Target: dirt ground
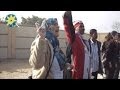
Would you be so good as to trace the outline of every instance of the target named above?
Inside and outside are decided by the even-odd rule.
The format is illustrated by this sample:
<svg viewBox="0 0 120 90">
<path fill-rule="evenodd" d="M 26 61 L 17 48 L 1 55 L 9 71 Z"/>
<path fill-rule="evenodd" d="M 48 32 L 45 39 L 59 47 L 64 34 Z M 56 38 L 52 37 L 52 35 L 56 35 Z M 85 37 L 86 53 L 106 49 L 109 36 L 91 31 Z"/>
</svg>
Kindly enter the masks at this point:
<svg viewBox="0 0 120 90">
<path fill-rule="evenodd" d="M 30 74 L 31 76 L 31 68 L 29 64 L 28 60 L 14 60 L 9 59 L 5 60 L 0 60 L 0 79 L 27 79 Z"/>
<path fill-rule="evenodd" d="M 28 79 L 28 75 L 29 77 L 31 74 L 31 68 L 29 64 L 28 59 L 24 60 L 15 60 L 11 59 L 3 60 L 0 59 L 0 79 Z M 102 79 L 104 78 L 98 75 L 98 79 Z M 120 80 L 120 77 L 119 78 Z"/>
<path fill-rule="evenodd" d="M 28 79 L 28 76 L 32 75 L 31 74 L 31 68 L 29 64 L 28 60 L 16 60 L 8 59 L 6 60 L 0 60 L 0 79 Z M 101 77 L 98 78 L 103 79 Z"/>
</svg>

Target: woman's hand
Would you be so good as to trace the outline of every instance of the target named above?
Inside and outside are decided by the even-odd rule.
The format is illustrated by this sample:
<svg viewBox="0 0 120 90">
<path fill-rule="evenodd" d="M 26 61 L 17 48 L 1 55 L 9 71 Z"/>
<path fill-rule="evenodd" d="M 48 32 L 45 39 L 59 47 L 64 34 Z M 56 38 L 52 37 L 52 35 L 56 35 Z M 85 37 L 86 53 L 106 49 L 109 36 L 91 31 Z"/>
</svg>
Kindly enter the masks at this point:
<svg viewBox="0 0 120 90">
<path fill-rule="evenodd" d="M 41 38 L 44 39 L 45 39 L 46 34 L 46 30 L 44 29 L 39 29 L 39 32 L 38 32 Z"/>
</svg>

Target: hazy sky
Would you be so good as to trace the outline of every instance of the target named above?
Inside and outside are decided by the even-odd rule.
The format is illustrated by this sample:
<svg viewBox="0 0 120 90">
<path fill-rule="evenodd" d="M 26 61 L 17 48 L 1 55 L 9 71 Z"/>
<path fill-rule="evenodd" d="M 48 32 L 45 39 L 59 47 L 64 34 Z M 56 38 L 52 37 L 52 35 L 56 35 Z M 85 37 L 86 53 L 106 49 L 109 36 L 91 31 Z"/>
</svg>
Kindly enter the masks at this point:
<svg viewBox="0 0 120 90">
<path fill-rule="evenodd" d="M 72 11 L 73 17 L 73 21 L 78 20 L 82 20 L 85 26 L 86 32 L 89 32 L 90 29 L 94 28 L 98 30 L 98 32 L 111 32 L 112 30 L 112 26 L 113 22 L 118 21 L 120 21 L 120 11 Z M 32 15 L 39 16 L 37 17 L 44 18 L 49 18 L 53 17 L 58 18 L 58 24 L 59 22 L 60 29 L 64 29 L 63 24 L 63 20 L 62 18 L 64 11 L 0 11 L 0 18 L 4 18 L 7 16 L 5 15 L 11 14 L 15 14 L 18 20 L 18 22 L 21 22 L 21 17 L 32 17 Z"/>
</svg>

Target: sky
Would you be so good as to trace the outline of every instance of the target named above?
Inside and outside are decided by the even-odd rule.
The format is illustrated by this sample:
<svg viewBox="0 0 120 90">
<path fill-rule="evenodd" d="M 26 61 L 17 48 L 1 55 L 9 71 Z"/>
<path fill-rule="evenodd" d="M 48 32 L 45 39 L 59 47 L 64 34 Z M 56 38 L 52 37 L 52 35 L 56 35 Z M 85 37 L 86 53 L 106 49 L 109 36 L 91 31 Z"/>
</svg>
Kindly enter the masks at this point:
<svg viewBox="0 0 120 90">
<path fill-rule="evenodd" d="M 95 30 L 96 28 L 99 33 L 107 33 L 112 31 L 112 26 L 115 21 L 119 21 L 120 23 L 120 11 L 72 11 L 73 22 L 74 21 L 79 20 L 83 21 L 85 28 L 85 32 L 88 33 L 89 33 L 89 30 L 94 28 Z M 18 21 L 16 22 L 20 23 L 22 21 L 21 18 L 22 17 L 26 17 L 24 18 L 31 17 L 33 16 L 31 15 L 39 16 L 37 17 L 44 18 L 57 18 L 58 20 L 58 24 L 59 22 L 60 29 L 64 30 L 63 21 L 62 17 L 65 11 L 0 11 L 0 18 L 4 19 L 8 14 L 12 14 L 16 15 Z"/>
</svg>

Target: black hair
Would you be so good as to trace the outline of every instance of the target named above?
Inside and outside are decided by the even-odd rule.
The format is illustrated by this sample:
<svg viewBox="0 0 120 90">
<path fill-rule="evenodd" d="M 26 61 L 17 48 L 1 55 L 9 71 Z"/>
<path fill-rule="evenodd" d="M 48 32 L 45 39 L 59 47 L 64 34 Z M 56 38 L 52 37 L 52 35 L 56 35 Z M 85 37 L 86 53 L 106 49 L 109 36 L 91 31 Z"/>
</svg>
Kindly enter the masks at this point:
<svg viewBox="0 0 120 90">
<path fill-rule="evenodd" d="M 112 33 L 108 33 L 106 36 L 107 41 L 108 40 L 113 39 L 112 35 L 110 34 Z"/>
<path fill-rule="evenodd" d="M 118 32 L 116 31 L 112 31 L 111 34 L 114 38 L 117 33 L 118 35 Z"/>
<path fill-rule="evenodd" d="M 97 30 L 95 29 L 91 29 L 90 31 L 90 35 L 91 35 L 95 32 L 97 32 Z"/>
</svg>

